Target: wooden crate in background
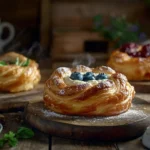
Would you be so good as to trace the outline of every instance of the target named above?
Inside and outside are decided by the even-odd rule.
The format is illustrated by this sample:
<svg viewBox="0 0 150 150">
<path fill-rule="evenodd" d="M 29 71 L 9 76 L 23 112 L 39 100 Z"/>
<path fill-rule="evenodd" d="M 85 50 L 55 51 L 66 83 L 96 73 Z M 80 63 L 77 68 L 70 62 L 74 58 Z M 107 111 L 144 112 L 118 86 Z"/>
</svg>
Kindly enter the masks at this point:
<svg viewBox="0 0 150 150">
<path fill-rule="evenodd" d="M 81 53 L 85 53 L 85 49 L 84 44 L 87 40 L 95 41 L 96 40 L 101 41 L 105 40 L 99 34 L 92 31 L 93 25 L 93 17 L 100 14 L 104 17 L 106 22 L 110 16 L 124 16 L 130 21 L 135 21 L 137 20 L 142 23 L 146 29 L 150 24 L 147 18 L 148 16 L 146 12 L 146 6 L 144 2 L 140 0 L 104 0 L 98 1 L 100 0 L 92 0 L 94 1 L 86 0 L 88 1 L 82 0 L 50 0 L 51 10 L 51 24 L 50 24 L 53 36 L 52 37 L 52 42 L 50 51 L 54 66 L 58 67 L 56 64 L 60 64 L 63 59 L 65 65 L 71 65 L 74 59 L 77 55 Z M 97 56 L 97 61 L 107 62 L 102 60 L 107 58 L 109 54 L 109 51 L 103 50 L 101 48 L 100 52 L 95 54 L 91 52 L 92 55 Z M 94 51 L 94 45 L 93 48 Z"/>
<path fill-rule="evenodd" d="M 52 54 L 53 56 L 58 57 L 54 55 L 62 54 L 61 55 L 63 54 L 61 53 L 75 53 L 73 54 L 78 53 L 83 53 L 84 51 L 84 42 L 87 41 L 96 41 L 100 40 L 104 41 L 104 38 L 101 38 L 98 33 L 90 31 L 86 31 L 82 30 L 84 31 L 74 31 L 70 32 L 72 31 L 64 32 L 53 32 L 53 49 Z"/>
<path fill-rule="evenodd" d="M 92 20 L 93 16 L 100 14 L 105 17 L 106 21 L 109 16 L 124 16 L 128 18 L 130 20 L 134 20 L 138 19 L 140 21 L 144 21 L 143 19 L 146 5 L 145 4 L 143 0 L 94 0 L 51 0 L 52 18 L 52 23 L 53 29 L 68 30 L 82 30 L 91 29 L 93 25 Z"/>
</svg>

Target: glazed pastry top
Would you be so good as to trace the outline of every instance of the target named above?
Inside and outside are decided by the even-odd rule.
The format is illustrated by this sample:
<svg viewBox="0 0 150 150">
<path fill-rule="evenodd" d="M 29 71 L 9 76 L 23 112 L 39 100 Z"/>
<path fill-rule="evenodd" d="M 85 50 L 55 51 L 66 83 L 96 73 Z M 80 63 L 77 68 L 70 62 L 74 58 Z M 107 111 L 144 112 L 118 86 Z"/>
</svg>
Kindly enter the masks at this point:
<svg viewBox="0 0 150 150">
<path fill-rule="evenodd" d="M 128 110 L 131 104 L 135 92 L 133 87 L 129 83 L 124 75 L 120 73 L 116 73 L 114 70 L 109 67 L 103 66 L 94 68 L 90 68 L 82 65 L 80 65 L 72 68 L 61 67 L 55 70 L 51 76 L 46 82 L 44 92 L 44 101 L 47 107 L 56 112 L 65 114 L 82 115 L 115 115 L 123 112 Z"/>
<path fill-rule="evenodd" d="M 129 43 L 131 44 L 126 44 L 121 47 L 113 52 L 112 53 L 109 58 L 108 63 L 107 65 L 109 66 L 118 72 L 123 73 L 128 79 L 129 80 L 150 80 L 150 44 L 144 45 L 138 45 L 134 43 Z"/>
<path fill-rule="evenodd" d="M 0 91 L 17 92 L 29 90 L 31 89 L 40 81 L 41 77 L 40 72 L 38 68 L 38 64 L 35 61 L 28 58 L 20 54 L 14 52 L 10 52 L 5 54 L 0 57 Z"/>
</svg>

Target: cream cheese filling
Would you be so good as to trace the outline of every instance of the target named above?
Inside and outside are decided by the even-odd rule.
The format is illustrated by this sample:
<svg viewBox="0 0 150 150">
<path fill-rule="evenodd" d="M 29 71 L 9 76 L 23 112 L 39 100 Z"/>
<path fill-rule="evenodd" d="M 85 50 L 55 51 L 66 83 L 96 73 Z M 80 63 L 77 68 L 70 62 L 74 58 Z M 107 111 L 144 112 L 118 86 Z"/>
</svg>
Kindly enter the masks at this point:
<svg viewBox="0 0 150 150">
<path fill-rule="evenodd" d="M 64 76 L 64 83 L 69 86 L 78 85 L 80 85 L 88 83 L 90 85 L 88 86 L 93 86 L 98 84 L 99 83 L 103 81 L 106 81 L 108 79 L 98 80 L 93 80 L 85 81 L 77 80 L 73 80 L 69 77 L 71 76 Z M 94 73 L 95 77 L 96 76 L 99 75 Z M 82 74 L 84 74 L 83 72 Z M 109 79 L 109 76 L 108 77 Z"/>
</svg>

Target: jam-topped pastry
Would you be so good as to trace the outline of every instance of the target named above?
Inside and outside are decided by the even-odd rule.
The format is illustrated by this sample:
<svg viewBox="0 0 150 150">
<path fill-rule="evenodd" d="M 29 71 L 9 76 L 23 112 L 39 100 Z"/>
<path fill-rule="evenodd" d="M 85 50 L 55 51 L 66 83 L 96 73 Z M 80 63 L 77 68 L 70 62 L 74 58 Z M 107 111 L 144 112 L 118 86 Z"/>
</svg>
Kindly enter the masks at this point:
<svg viewBox="0 0 150 150">
<path fill-rule="evenodd" d="M 38 68 L 38 64 L 35 61 L 28 58 L 20 54 L 14 52 L 10 52 L 0 56 L 0 91 L 14 92 L 18 92 L 25 91 L 33 89 L 36 84 L 40 81 L 41 77 L 40 72 Z"/>
<path fill-rule="evenodd" d="M 135 80 L 139 81 L 146 80 L 150 80 L 150 44 L 144 45 L 139 45 L 135 43 L 128 43 L 123 45 L 118 49 L 111 53 L 107 66 L 108 65 L 109 66 L 118 72 L 123 73 L 128 79 L 129 80 Z"/>
<path fill-rule="evenodd" d="M 126 112 L 130 108 L 132 100 L 135 94 L 134 87 L 130 85 L 126 77 L 122 73 L 117 73 L 112 69 L 110 67 L 102 66 L 94 68 L 90 68 L 82 65 L 79 65 L 73 68 L 61 67 L 55 70 L 45 84 L 44 93 L 43 99 L 46 107 L 53 111 L 57 113 L 68 115 L 89 116 L 108 116 L 117 115 L 121 113 Z"/>
</svg>

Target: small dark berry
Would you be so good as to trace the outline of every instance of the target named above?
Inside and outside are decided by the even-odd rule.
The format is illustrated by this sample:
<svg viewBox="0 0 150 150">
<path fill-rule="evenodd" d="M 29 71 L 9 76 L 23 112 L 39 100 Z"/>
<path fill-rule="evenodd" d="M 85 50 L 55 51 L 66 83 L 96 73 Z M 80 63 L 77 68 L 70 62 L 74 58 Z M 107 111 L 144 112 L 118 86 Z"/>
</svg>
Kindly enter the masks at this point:
<svg viewBox="0 0 150 150">
<path fill-rule="evenodd" d="M 81 73 L 77 72 L 73 72 L 70 77 L 72 80 L 81 80 L 82 82 L 83 78 L 83 75 Z"/>
<path fill-rule="evenodd" d="M 88 72 L 84 74 L 83 77 L 83 81 L 94 80 L 95 80 L 95 77 L 93 73 L 92 72 Z"/>
<path fill-rule="evenodd" d="M 122 45 L 120 49 L 120 51 L 124 52 L 130 55 L 131 54 L 137 52 L 137 50 L 139 46 L 138 44 L 134 43 L 127 43 L 123 45 Z"/>
<path fill-rule="evenodd" d="M 141 57 L 149 57 L 150 55 L 150 44 L 147 44 L 143 46 L 141 52 Z"/>
<path fill-rule="evenodd" d="M 101 73 L 96 76 L 96 80 L 101 80 L 109 78 L 108 77 L 105 73 Z"/>
</svg>

